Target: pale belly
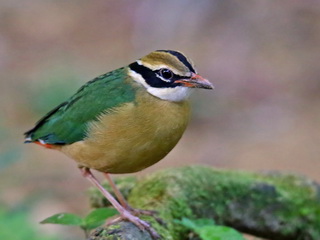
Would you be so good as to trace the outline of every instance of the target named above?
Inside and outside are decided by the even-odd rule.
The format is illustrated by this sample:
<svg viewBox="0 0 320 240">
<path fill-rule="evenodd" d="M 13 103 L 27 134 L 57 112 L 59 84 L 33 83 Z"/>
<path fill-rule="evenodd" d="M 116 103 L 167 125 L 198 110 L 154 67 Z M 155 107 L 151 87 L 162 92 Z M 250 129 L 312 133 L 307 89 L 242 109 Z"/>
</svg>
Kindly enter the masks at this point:
<svg viewBox="0 0 320 240">
<path fill-rule="evenodd" d="M 90 128 L 88 138 L 83 141 L 78 142 L 62 147 L 60 150 L 77 161 L 79 165 L 105 172 L 112 173 L 130 173 L 139 171 L 154 164 L 166 156 L 178 142 L 186 128 L 189 117 L 189 106 L 187 102 L 175 103 L 164 101 L 156 101 L 156 103 L 149 99 L 146 103 L 136 105 L 132 103 L 127 104 L 118 109 L 114 112 L 103 115 L 98 123 L 93 124 Z"/>
</svg>

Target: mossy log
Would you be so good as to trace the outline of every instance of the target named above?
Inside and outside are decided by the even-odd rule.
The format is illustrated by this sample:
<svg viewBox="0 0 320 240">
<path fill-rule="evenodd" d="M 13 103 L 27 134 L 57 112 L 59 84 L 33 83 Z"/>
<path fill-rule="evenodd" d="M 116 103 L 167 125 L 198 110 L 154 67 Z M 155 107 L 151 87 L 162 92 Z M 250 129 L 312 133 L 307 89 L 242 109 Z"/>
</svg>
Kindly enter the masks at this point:
<svg viewBox="0 0 320 240">
<path fill-rule="evenodd" d="M 163 170 L 139 179 L 132 177 L 119 177 L 117 183 L 132 206 L 139 209 L 156 210 L 158 215 L 166 224 L 161 224 L 152 217 L 148 216 L 140 217 L 149 222 L 164 240 L 177 240 L 188 239 L 188 230 L 175 221 L 184 217 L 189 219 L 206 218 L 214 219 L 217 224 L 233 227 L 241 232 L 248 233 L 255 236 L 269 239 L 284 240 L 320 240 L 320 185 L 315 182 L 303 177 L 290 174 L 282 174 L 273 172 L 267 173 L 253 173 L 221 170 L 200 166 L 194 166 Z M 133 224 L 124 221 L 96 229 L 90 235 L 89 240 L 131 240 L 135 239 L 144 240 L 151 240 L 149 233 L 140 230 Z M 96 190 L 91 190 L 91 197 L 92 207 L 100 207 L 109 205 Z"/>
</svg>

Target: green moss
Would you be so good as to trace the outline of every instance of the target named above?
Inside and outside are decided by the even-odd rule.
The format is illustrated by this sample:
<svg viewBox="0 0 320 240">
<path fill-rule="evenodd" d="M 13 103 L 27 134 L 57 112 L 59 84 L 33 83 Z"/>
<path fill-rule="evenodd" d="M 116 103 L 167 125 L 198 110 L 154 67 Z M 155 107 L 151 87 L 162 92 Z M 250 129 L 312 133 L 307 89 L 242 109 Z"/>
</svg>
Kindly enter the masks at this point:
<svg viewBox="0 0 320 240">
<path fill-rule="evenodd" d="M 184 239 L 188 231 L 182 226 L 175 223 L 175 219 L 190 218 L 188 219 L 205 218 L 214 219 L 217 224 L 230 226 L 242 231 L 253 233 L 258 236 L 275 239 L 320 239 L 320 196 L 319 185 L 307 179 L 293 175 L 273 174 L 263 174 L 218 170 L 201 166 L 193 166 L 159 171 L 132 184 L 133 180 L 129 181 L 133 189 L 129 191 L 128 200 L 132 206 L 141 209 L 157 210 L 160 216 L 167 224 L 162 226 L 152 217 L 142 216 L 143 219 L 149 221 L 156 230 L 162 235 L 163 239 Z M 121 185 L 126 189 L 129 185 Z"/>
</svg>

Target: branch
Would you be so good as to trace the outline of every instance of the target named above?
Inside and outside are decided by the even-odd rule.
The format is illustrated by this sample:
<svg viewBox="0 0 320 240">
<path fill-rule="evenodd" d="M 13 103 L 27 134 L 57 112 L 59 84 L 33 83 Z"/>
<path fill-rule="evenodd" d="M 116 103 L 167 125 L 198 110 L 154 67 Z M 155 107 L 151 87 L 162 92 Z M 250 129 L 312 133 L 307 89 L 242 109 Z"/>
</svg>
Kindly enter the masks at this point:
<svg viewBox="0 0 320 240">
<path fill-rule="evenodd" d="M 190 219 L 205 218 L 214 219 L 217 224 L 230 226 L 242 232 L 251 234 L 258 237 L 281 240 L 297 239 L 304 240 L 313 240 L 320 239 L 320 185 L 306 178 L 290 174 L 270 173 L 253 173 L 221 170 L 217 170 L 209 167 L 193 166 L 160 171 L 142 179 L 130 177 L 120 178 L 118 185 L 132 206 L 140 209 L 157 210 L 160 218 L 167 224 L 161 225 L 153 217 L 141 216 L 144 220 L 148 221 L 165 240 L 179 240 L 187 238 L 188 230 L 178 224 L 173 220 L 185 217 Z M 96 229 L 90 236 L 89 240 L 107 240 L 111 239 L 128 240 L 138 239 L 143 240 L 150 240 L 151 238 L 147 232 L 143 232 L 131 223 L 125 222 L 120 222 L 105 227 Z M 109 205 L 96 190 L 91 190 L 91 201 L 94 208 Z"/>
</svg>

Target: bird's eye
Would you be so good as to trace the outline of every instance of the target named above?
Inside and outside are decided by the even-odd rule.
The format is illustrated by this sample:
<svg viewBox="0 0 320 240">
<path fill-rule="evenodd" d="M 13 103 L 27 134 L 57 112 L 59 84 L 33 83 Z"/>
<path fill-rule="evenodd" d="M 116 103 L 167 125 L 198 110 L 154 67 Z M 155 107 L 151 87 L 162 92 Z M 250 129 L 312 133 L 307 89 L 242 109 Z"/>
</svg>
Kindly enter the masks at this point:
<svg viewBox="0 0 320 240">
<path fill-rule="evenodd" d="M 173 76 L 173 72 L 171 70 L 167 69 L 163 68 L 165 69 L 160 69 L 159 72 L 160 76 L 167 80 L 171 79 Z"/>
</svg>

